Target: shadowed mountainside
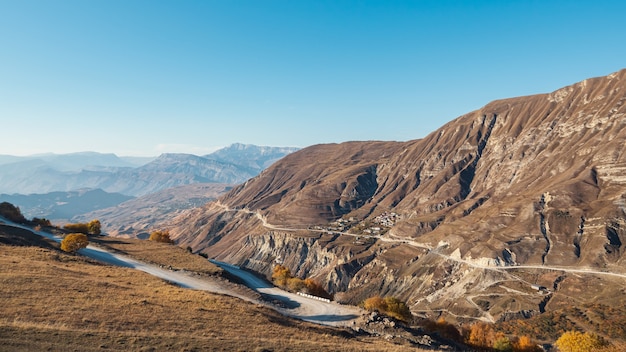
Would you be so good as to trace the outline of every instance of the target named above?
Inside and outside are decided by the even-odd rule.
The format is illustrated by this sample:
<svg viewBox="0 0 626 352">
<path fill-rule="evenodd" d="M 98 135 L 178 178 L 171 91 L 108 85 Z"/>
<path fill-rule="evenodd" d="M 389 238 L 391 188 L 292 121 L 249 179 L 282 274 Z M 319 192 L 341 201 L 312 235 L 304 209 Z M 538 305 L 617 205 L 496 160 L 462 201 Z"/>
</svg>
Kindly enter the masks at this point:
<svg viewBox="0 0 626 352">
<path fill-rule="evenodd" d="M 44 194 L 34 194 L 26 195 L 16 194 L 12 195 L 0 194 L 0 201 L 5 201 L 14 204 L 18 204 L 25 217 L 30 218 L 34 217 L 45 218 L 53 220 L 67 220 L 71 218 L 75 215 L 106 207 L 111 207 L 134 198 L 116 193 L 108 193 L 98 189 L 94 190 L 86 189 L 68 192 L 52 192 Z"/>
<path fill-rule="evenodd" d="M 195 183 L 166 189 L 155 193 L 132 199 L 114 206 L 89 212 L 75 217 L 71 220 L 78 222 L 87 222 L 94 218 L 101 221 L 103 231 L 109 235 L 121 237 L 129 237 L 148 238 L 151 231 L 159 230 L 162 223 L 185 210 L 201 206 L 217 198 L 232 188 L 232 185 L 215 183 Z"/>
</svg>

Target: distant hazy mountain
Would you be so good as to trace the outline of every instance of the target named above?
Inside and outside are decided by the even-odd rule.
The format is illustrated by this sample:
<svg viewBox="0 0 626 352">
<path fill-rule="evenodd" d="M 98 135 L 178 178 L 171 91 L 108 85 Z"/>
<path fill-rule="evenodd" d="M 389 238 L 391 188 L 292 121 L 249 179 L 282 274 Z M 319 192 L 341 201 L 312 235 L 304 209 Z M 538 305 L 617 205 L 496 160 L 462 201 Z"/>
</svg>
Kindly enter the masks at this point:
<svg viewBox="0 0 626 352">
<path fill-rule="evenodd" d="M 102 208 L 111 207 L 133 198 L 131 197 L 116 193 L 108 193 L 98 189 L 96 190 L 83 190 L 68 192 L 54 192 L 43 194 L 20 195 L 16 194 L 12 195 L 0 194 L 0 202 L 8 202 L 18 206 L 26 218 L 37 217 L 51 219 L 69 219 L 76 215 Z"/>
<path fill-rule="evenodd" d="M 228 147 L 224 148 L 205 156 L 205 158 L 239 165 L 246 166 L 257 171 L 257 173 L 266 168 L 284 156 L 298 150 L 300 148 L 290 147 L 273 147 L 259 146 L 247 144 L 235 143 Z"/>
<path fill-rule="evenodd" d="M 59 155 L 50 154 L 22 157 L 0 155 L 0 192 L 10 194 L 46 193 L 59 191 L 66 192 L 85 188 L 96 189 L 133 196 L 141 196 L 176 186 L 197 183 L 219 183 L 232 184 L 241 183 L 256 175 L 274 161 L 297 149 L 295 148 L 261 147 L 250 145 L 236 144 L 205 156 L 185 154 L 164 154 L 157 158 L 124 158 L 111 154 L 88 152 Z"/>
<path fill-rule="evenodd" d="M 15 163 L 36 161 L 45 164 L 58 171 L 79 171 L 85 169 L 97 169 L 115 167 L 137 167 L 145 164 L 155 159 L 154 157 L 119 157 L 112 153 L 105 154 L 93 152 L 77 152 L 79 153 L 61 154 L 43 154 L 28 156 L 22 156 L 0 155 L 0 165 Z"/>
<path fill-rule="evenodd" d="M 74 217 L 71 221 L 78 222 L 85 222 L 95 219 L 101 220 L 103 232 L 113 236 L 147 238 L 150 232 L 161 228 L 165 222 L 187 209 L 201 206 L 230 190 L 233 185 L 213 183 L 195 183 L 166 189 L 158 192 L 129 200 L 111 207 L 97 210 Z"/>
</svg>

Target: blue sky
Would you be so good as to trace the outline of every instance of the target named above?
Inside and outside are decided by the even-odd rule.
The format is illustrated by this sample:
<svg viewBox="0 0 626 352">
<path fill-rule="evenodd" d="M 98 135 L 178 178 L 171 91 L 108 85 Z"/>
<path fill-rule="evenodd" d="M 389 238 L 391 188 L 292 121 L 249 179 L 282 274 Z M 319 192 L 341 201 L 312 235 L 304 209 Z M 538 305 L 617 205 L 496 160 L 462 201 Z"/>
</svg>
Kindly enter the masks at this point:
<svg viewBox="0 0 626 352">
<path fill-rule="evenodd" d="M 451 120 L 496 99 L 547 92 L 590 77 L 605 75 L 626 67 L 626 2 L 620 1 L 281 1 L 218 1 L 98 0 L 58 1 L 0 0 L 0 154 L 24 155 L 48 152 L 62 153 L 82 151 L 112 152 L 121 155 L 157 155 L 165 151 L 203 154 L 235 142 L 277 146 L 301 146 L 357 140 L 407 140 L 421 138 Z"/>
</svg>

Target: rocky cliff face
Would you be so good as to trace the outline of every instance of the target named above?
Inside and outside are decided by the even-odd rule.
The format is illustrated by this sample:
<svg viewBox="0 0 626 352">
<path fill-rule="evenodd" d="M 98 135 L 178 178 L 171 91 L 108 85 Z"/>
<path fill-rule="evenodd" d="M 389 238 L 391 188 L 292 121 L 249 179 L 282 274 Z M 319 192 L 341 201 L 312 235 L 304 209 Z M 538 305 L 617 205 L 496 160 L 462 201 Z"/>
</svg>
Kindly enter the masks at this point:
<svg viewBox="0 0 626 352">
<path fill-rule="evenodd" d="M 623 267 L 626 236 L 626 106 L 626 70 L 604 77 L 589 79 L 548 94 L 500 100 L 454 120 L 423 139 L 407 142 L 359 142 L 313 146 L 289 155 L 254 178 L 235 188 L 217 202 L 184 214 L 175 220 L 172 233 L 179 242 L 222 259 L 268 274 L 276 262 L 284 263 L 296 274 L 316 277 L 341 300 L 356 302 L 372 294 L 393 294 L 407 300 L 415 313 L 438 314 L 442 312 L 461 319 L 470 317 L 491 320 L 543 311 L 576 301 L 595 301 L 603 297 L 623 300 L 626 284 Z M 581 282 L 599 285 L 579 290 Z"/>
</svg>

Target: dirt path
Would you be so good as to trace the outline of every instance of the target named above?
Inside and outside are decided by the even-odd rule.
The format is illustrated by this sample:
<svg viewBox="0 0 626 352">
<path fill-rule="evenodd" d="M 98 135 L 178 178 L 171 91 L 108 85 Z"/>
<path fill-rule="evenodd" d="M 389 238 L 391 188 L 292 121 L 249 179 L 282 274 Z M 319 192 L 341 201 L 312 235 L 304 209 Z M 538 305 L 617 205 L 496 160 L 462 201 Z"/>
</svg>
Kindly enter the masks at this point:
<svg viewBox="0 0 626 352">
<path fill-rule="evenodd" d="M 364 314 L 364 311 L 354 306 L 341 305 L 333 302 L 327 302 L 302 296 L 282 290 L 272 285 L 266 281 L 249 272 L 232 265 L 212 260 L 212 263 L 218 265 L 227 271 L 243 280 L 247 286 L 262 294 L 267 298 L 275 299 L 283 302 L 284 307 L 278 309 L 281 313 L 307 321 L 324 325 L 333 325 L 337 326 L 348 325 L 355 319 Z"/>
<path fill-rule="evenodd" d="M 214 203 L 226 211 L 243 212 L 254 215 L 262 222 L 264 227 L 272 230 L 287 231 L 299 231 L 306 227 L 308 231 L 355 237 L 374 238 L 385 242 L 406 244 L 417 248 L 426 249 L 431 253 L 445 258 L 451 261 L 459 262 L 478 269 L 502 271 L 502 270 L 533 269 L 560 271 L 579 274 L 611 276 L 626 279 L 626 274 L 607 271 L 602 271 L 586 268 L 578 268 L 538 265 L 495 266 L 482 265 L 459 258 L 454 257 L 441 253 L 430 245 L 417 242 L 412 240 L 380 235 L 362 235 L 343 232 L 320 229 L 314 229 L 307 225 L 302 228 L 287 228 L 268 223 L 266 218 L 258 212 L 247 209 L 232 209 L 218 201 Z"/>
<path fill-rule="evenodd" d="M 87 248 L 81 249 L 77 253 L 104 263 L 139 270 L 185 288 L 207 291 L 231 296 L 259 304 L 265 305 L 285 315 L 299 319 L 323 325 L 340 326 L 346 326 L 351 324 L 353 320 L 361 316 L 364 312 L 357 307 L 340 305 L 333 302 L 328 303 L 294 294 L 277 288 L 248 272 L 229 265 L 222 265 L 223 268 L 232 274 L 237 276 L 247 283 L 249 287 L 268 298 L 283 302 L 282 307 L 271 305 L 240 294 L 216 280 L 204 277 L 197 277 L 190 273 L 168 270 L 155 265 L 142 262 L 127 256 L 114 253 L 90 244 Z M 28 230 L 38 235 L 60 242 L 63 238 L 44 232 L 34 230 L 28 227 L 7 222 L 7 226 L 13 226 Z"/>
</svg>

